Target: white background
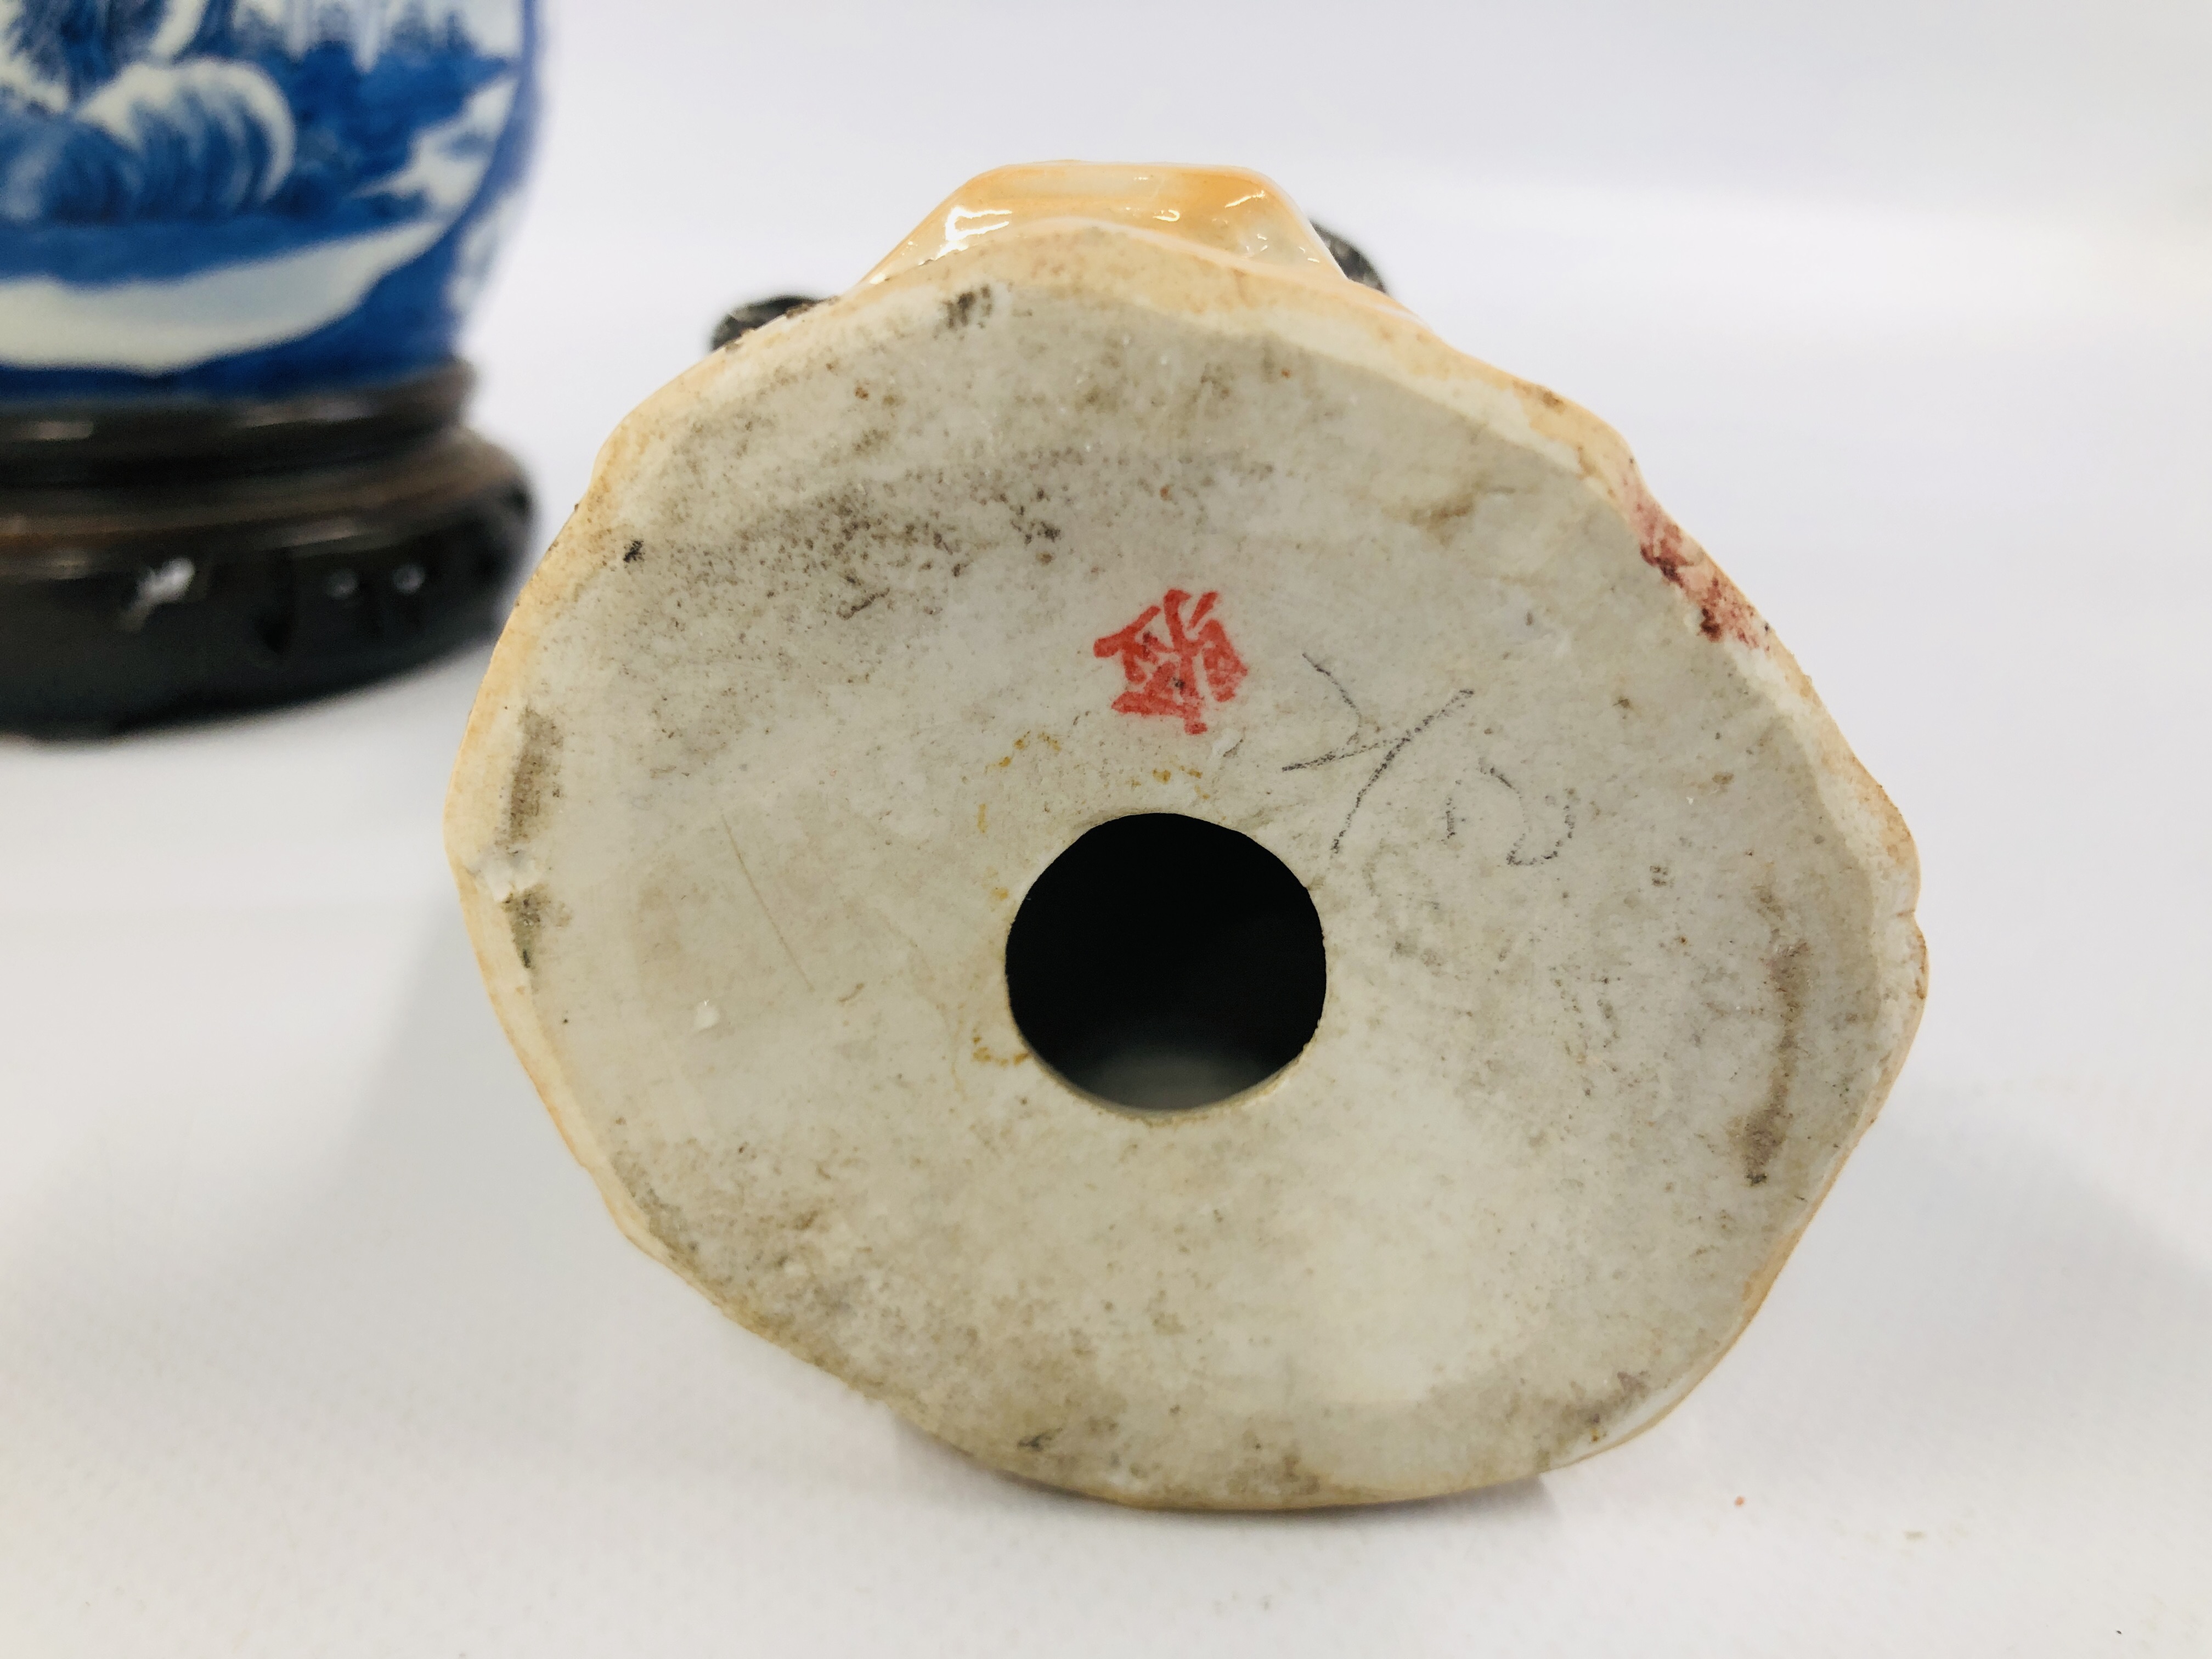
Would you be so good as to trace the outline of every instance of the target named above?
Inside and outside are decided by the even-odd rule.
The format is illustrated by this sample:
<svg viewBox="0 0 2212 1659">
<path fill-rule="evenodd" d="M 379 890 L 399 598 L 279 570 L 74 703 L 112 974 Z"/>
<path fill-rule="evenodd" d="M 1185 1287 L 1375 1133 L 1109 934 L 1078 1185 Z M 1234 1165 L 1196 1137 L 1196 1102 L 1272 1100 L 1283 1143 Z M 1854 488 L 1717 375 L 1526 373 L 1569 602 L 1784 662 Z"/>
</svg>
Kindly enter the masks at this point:
<svg viewBox="0 0 2212 1659">
<path fill-rule="evenodd" d="M 1286 1517 L 1144 1516 L 1022 1486 L 982 1472 L 732 1324 L 621 1240 L 511 1059 L 470 963 L 436 839 L 442 787 L 483 655 L 307 711 L 88 746 L 0 742 L 0 1654 L 27 1655 L 1264 1654 L 2050 1655 L 2212 1653 L 2212 9 L 2177 0 L 1074 9 L 570 3 L 554 14 L 548 131 L 528 214 L 473 329 L 483 423 L 532 466 L 550 534 L 615 419 L 696 355 L 719 307 L 744 296 L 844 286 L 964 176 L 997 162 L 1064 155 L 1251 164 L 1361 245 L 1447 339 L 1587 404 L 1629 436 L 1656 492 L 1775 623 L 1919 839 L 1934 994 L 1905 1076 L 1743 1342 L 1671 1419 L 1629 1446 L 1547 1479 L 1430 1504 Z"/>
</svg>

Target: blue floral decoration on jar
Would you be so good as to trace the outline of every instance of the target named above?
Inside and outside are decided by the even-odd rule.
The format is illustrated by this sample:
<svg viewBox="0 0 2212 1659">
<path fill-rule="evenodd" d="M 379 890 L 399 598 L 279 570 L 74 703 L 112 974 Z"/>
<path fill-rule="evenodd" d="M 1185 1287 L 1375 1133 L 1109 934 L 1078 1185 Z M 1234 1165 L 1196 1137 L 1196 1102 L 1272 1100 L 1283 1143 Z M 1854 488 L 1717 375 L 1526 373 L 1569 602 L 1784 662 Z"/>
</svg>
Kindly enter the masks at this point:
<svg viewBox="0 0 2212 1659">
<path fill-rule="evenodd" d="M 0 0 L 0 398 L 27 400 L 139 394 L 253 397 L 394 378 L 445 361 L 505 228 L 536 126 L 536 0 Z"/>
</svg>

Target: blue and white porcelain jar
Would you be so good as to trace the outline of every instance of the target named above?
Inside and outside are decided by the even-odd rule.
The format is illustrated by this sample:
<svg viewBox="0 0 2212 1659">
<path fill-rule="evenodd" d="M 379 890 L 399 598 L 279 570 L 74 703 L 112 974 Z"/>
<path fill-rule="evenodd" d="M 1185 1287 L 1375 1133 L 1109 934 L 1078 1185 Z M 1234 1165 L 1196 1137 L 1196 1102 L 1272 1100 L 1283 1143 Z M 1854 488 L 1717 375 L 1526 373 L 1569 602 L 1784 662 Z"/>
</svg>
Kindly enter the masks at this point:
<svg viewBox="0 0 2212 1659">
<path fill-rule="evenodd" d="M 494 627 L 528 538 L 528 487 L 514 459 L 461 424 L 472 375 L 453 355 L 456 335 L 508 220 L 536 123 L 537 0 L 0 0 L 0 728 L 103 731 L 170 715 L 289 701 L 360 684 L 426 660 Z"/>
<path fill-rule="evenodd" d="M 535 127 L 536 0 L 0 0 L 0 398 L 11 402 L 125 397 L 271 398 L 305 389 L 398 378 L 445 361 L 507 220 Z"/>
</svg>

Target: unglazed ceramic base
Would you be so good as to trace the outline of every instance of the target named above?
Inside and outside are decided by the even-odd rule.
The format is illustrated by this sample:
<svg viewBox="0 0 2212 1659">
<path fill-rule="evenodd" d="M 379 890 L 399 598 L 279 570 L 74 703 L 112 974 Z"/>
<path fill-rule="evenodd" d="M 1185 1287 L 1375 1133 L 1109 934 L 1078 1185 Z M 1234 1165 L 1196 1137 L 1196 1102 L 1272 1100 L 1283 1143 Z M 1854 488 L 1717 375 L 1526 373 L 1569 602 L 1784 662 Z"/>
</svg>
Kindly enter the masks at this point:
<svg viewBox="0 0 2212 1659">
<path fill-rule="evenodd" d="M 1923 994 L 1911 842 L 1763 620 L 1647 495 L 1620 440 L 1577 408 L 1457 354 L 1390 301 L 1339 276 L 1297 216 L 1249 174 L 1023 172 L 978 180 L 855 291 L 755 331 L 685 374 L 624 422 L 506 631 L 468 732 L 449 807 L 448 842 L 478 954 L 501 1018 L 564 1133 L 629 1235 L 744 1323 L 994 1467 L 1137 1504 L 1267 1508 L 1415 1498 L 1530 1475 L 1620 1441 L 1674 1405 L 1739 1334 L 1900 1065 Z M 1326 932 L 1327 1001 L 1310 1046 L 1268 1084 L 1211 1108 L 1147 1117 L 1081 1096 L 1030 1059 L 1010 1014 L 1002 953 L 1027 887 L 1085 830 L 1121 814 L 1164 810 L 1235 828 L 1280 857 L 1308 887 Z M 1172 951 L 1204 911 L 1134 917 Z"/>
</svg>

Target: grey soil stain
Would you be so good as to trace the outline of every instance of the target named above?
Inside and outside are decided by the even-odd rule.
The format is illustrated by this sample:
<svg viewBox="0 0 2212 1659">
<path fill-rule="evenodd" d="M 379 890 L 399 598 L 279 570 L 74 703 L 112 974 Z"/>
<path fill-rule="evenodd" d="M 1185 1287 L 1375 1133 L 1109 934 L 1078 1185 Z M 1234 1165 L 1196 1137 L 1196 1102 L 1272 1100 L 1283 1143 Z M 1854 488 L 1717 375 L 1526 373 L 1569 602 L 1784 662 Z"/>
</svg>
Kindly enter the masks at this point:
<svg viewBox="0 0 2212 1659">
<path fill-rule="evenodd" d="M 510 781 L 506 811 L 505 836 L 510 842 L 526 838 L 542 818 L 550 802 L 562 795 L 556 773 L 562 738 L 560 728 L 551 719 L 534 709 L 526 708 L 520 720 L 525 738 Z"/>
<path fill-rule="evenodd" d="M 539 888 L 531 888 L 511 894 L 501 905 L 507 914 L 511 937 L 522 967 L 532 970 L 547 927 L 564 925 L 570 918 L 570 912 Z"/>
<path fill-rule="evenodd" d="M 1767 960 L 1768 976 L 1780 1004 L 1781 1028 L 1765 1097 L 1759 1108 L 1735 1120 L 1729 1127 L 1729 1144 L 1742 1162 L 1747 1186 L 1759 1186 L 1767 1181 L 1771 1164 L 1785 1143 L 1791 1114 L 1789 1104 L 1799 1065 L 1808 945 L 1801 939 Z"/>
</svg>

